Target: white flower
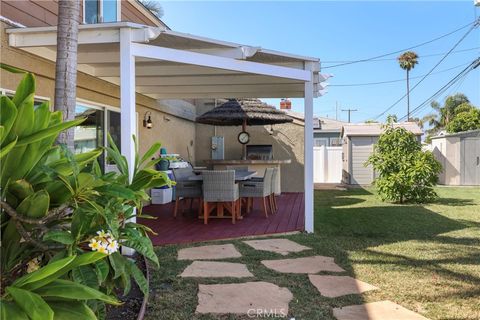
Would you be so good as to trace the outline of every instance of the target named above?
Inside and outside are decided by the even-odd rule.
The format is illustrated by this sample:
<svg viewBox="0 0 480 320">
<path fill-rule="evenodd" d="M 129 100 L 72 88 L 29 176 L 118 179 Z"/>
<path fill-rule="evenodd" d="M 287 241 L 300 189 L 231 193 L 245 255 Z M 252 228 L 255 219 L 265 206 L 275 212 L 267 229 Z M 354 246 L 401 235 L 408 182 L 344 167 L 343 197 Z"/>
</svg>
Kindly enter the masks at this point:
<svg viewBox="0 0 480 320">
<path fill-rule="evenodd" d="M 92 238 L 90 241 L 89 245 L 88 245 L 91 249 L 92 247 L 92 251 L 98 251 L 101 246 L 101 241 L 97 241 L 97 239 L 96 238 Z"/>
<path fill-rule="evenodd" d="M 111 236 L 109 232 L 105 232 L 103 229 L 99 231 L 97 231 L 97 235 L 102 238 L 106 238 Z"/>
<path fill-rule="evenodd" d="M 107 249 L 110 255 L 111 254 L 118 251 L 119 246 L 117 241 L 112 239 L 113 238 L 108 238 L 109 244 L 108 242 Z"/>
<path fill-rule="evenodd" d="M 40 268 L 40 264 L 38 258 L 32 258 L 27 264 L 27 273 L 31 273 L 39 269 Z"/>
</svg>

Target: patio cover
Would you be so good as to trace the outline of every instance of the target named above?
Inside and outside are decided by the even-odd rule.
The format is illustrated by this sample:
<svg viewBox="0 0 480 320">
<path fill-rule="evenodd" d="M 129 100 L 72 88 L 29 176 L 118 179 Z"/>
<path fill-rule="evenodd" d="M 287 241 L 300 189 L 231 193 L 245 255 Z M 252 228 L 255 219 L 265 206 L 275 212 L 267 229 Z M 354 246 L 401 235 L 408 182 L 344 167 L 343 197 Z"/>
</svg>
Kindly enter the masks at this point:
<svg viewBox="0 0 480 320">
<path fill-rule="evenodd" d="M 126 22 L 83 25 L 79 26 L 78 49 L 78 70 L 121 86 L 121 148 L 129 163 L 134 162 L 134 147 L 131 137 L 136 131 L 135 100 L 135 92 L 157 99 L 218 98 L 279 98 L 284 97 L 305 99 L 305 230 L 313 233 L 313 98 L 322 95 L 322 82 L 328 78 L 319 73 L 320 64 L 318 59 L 279 52 L 255 46 L 249 46 L 191 35 L 177 32 L 160 27 L 153 27 Z M 9 45 L 53 61 L 56 57 L 56 27 L 16 28 L 8 29 Z"/>
</svg>

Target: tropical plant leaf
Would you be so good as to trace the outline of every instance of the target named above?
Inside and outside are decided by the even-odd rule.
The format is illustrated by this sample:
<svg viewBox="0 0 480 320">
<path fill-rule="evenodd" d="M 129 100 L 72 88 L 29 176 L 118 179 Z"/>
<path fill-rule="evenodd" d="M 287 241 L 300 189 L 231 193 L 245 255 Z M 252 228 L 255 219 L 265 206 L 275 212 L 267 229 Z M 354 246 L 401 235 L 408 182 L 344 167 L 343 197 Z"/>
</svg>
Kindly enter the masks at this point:
<svg viewBox="0 0 480 320">
<path fill-rule="evenodd" d="M 41 296 L 37 294 L 30 291 L 10 286 L 6 288 L 7 293 L 11 295 L 13 299 L 20 308 L 27 314 L 30 319 L 35 320 L 53 320 L 53 310 L 49 306 L 42 298 Z"/>
<path fill-rule="evenodd" d="M 15 67 L 2 63 L 0 63 L 0 68 L 10 72 L 13 73 L 21 74 L 22 73 L 26 73 L 29 72 L 22 69 Z"/>
<path fill-rule="evenodd" d="M 44 235 L 43 240 L 45 241 L 49 241 L 47 240 L 58 242 L 66 245 L 70 245 L 74 243 L 74 240 L 71 233 L 66 231 L 56 230 L 50 230 Z"/>
<path fill-rule="evenodd" d="M 143 273 L 138 267 L 134 261 L 130 261 L 128 264 L 129 269 L 130 273 L 133 277 L 140 289 L 144 295 L 148 295 L 149 293 L 149 285 Z"/>
<path fill-rule="evenodd" d="M 157 152 L 161 147 L 161 143 L 157 142 L 156 144 L 155 142 L 143 156 L 140 161 L 139 166 L 142 166 L 145 162 L 146 161 L 151 159 Z"/>
<path fill-rule="evenodd" d="M 0 96 L 0 104 L 1 110 L 0 125 L 4 127 L 4 131 L 3 132 L 0 140 L 0 144 L 3 144 L 4 140 L 9 134 L 12 127 L 15 122 L 17 115 L 17 109 L 16 105 L 12 102 L 10 98 L 6 96 Z"/>
<path fill-rule="evenodd" d="M 34 291 L 43 297 L 54 297 L 66 299 L 79 300 L 91 300 L 91 299 L 104 301 L 104 302 L 115 305 L 119 305 L 122 303 L 116 299 L 88 286 L 71 281 L 68 280 L 58 279 L 41 288 Z"/>
<path fill-rule="evenodd" d="M 83 302 L 68 302 L 61 301 L 57 302 L 51 302 L 49 303 L 51 307 L 54 312 L 54 320 L 98 320 L 94 312 Z"/>
<path fill-rule="evenodd" d="M 101 259 L 103 260 L 100 260 L 95 263 L 95 267 L 98 281 L 99 283 L 103 283 L 107 278 L 110 270 L 110 267 L 106 259 Z"/>
<path fill-rule="evenodd" d="M 42 280 L 51 276 L 58 272 L 63 268 L 71 263 L 76 257 L 74 256 L 70 256 L 60 260 L 50 263 L 36 271 L 35 271 L 17 279 L 13 284 L 13 286 L 22 288 L 26 285 Z"/>
<path fill-rule="evenodd" d="M 1 147 L 0 154 L 0 159 L 2 158 L 10 152 L 15 146 L 17 142 L 18 138 L 19 137 L 15 137 L 14 141 L 11 142 L 7 145 L 3 147 Z"/>
<path fill-rule="evenodd" d="M 35 76 L 31 73 L 26 73 L 19 84 L 16 89 L 15 94 L 12 100 L 15 105 L 18 106 L 29 96 L 34 94 L 36 85 L 35 80 Z"/>
<path fill-rule="evenodd" d="M 124 240 L 123 245 L 130 248 L 135 249 L 136 251 L 144 256 L 157 265 L 158 268 L 159 262 L 150 239 L 142 235 L 138 230 L 132 229 L 125 229 L 126 233 L 128 233 L 128 237 Z"/>
<path fill-rule="evenodd" d="M 0 300 L 0 319 L 17 320 L 29 320 L 28 316 L 26 314 L 18 305 L 12 302 L 8 302 L 6 301 Z"/>
<path fill-rule="evenodd" d="M 101 187 L 96 187 L 95 190 L 99 192 L 103 195 L 114 197 L 116 197 L 128 200 L 133 200 L 136 198 L 134 192 L 128 188 L 118 184 L 108 184 L 110 185 L 99 186 Z"/>
<path fill-rule="evenodd" d="M 80 284 L 88 286 L 88 287 L 98 289 L 99 285 L 99 283 L 96 272 L 95 271 L 91 266 L 87 265 L 83 265 L 76 268 L 72 270 L 72 277 L 74 281 Z M 103 259 L 99 261 L 103 261 L 106 259 Z"/>
</svg>

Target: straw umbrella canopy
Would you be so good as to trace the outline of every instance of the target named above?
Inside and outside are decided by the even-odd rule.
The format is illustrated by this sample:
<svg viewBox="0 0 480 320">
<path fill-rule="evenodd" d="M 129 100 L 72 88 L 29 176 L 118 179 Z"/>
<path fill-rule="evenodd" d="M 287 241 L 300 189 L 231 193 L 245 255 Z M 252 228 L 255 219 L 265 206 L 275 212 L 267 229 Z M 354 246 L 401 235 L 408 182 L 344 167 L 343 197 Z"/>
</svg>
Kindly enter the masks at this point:
<svg viewBox="0 0 480 320">
<path fill-rule="evenodd" d="M 242 126 L 242 131 L 246 133 L 246 126 L 259 125 L 272 125 L 293 122 L 293 119 L 284 112 L 257 99 L 229 99 L 228 101 L 196 118 L 197 123 L 208 124 L 218 126 Z M 243 159 L 246 160 L 246 146 L 243 142 Z"/>
<path fill-rule="evenodd" d="M 229 99 L 228 101 L 196 118 L 198 123 L 220 126 L 234 126 L 269 125 L 287 123 L 291 122 L 294 120 L 284 112 L 273 107 L 258 99 Z"/>
</svg>

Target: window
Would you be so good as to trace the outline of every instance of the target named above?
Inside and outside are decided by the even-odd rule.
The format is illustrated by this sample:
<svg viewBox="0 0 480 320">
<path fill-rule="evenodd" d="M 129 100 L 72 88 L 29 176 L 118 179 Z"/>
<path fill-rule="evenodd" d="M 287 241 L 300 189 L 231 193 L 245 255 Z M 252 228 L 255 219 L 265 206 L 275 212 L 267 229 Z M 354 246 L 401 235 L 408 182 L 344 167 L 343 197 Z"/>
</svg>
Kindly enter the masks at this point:
<svg viewBox="0 0 480 320">
<path fill-rule="evenodd" d="M 45 97 L 37 96 L 35 96 L 34 99 L 34 106 L 35 108 L 42 104 L 42 103 L 50 101 L 50 99 Z M 12 99 L 16 91 L 5 89 L 0 88 L 0 91 L 1 95 L 7 96 Z"/>
<path fill-rule="evenodd" d="M 106 22 L 116 22 L 120 20 L 120 0 L 84 0 L 83 10 L 84 22 L 86 24 L 90 24 Z"/>
<path fill-rule="evenodd" d="M 119 149 L 121 149 L 120 112 L 111 109 L 111 107 L 101 107 L 88 103 L 78 102 L 76 106 L 76 118 L 87 118 L 84 122 L 74 128 L 74 152 L 77 154 L 87 152 L 99 147 L 108 145 L 107 132 L 111 135 L 113 140 Z M 100 166 L 107 172 L 111 171 L 116 169 L 107 155 L 103 155 L 99 160 Z"/>
<path fill-rule="evenodd" d="M 330 146 L 341 146 L 342 144 L 342 138 L 330 138 Z"/>
</svg>

